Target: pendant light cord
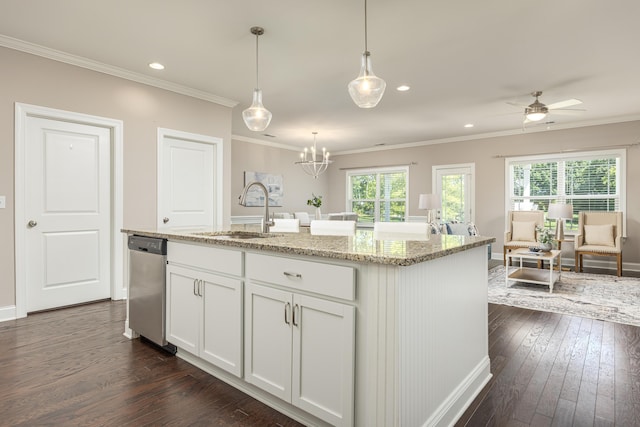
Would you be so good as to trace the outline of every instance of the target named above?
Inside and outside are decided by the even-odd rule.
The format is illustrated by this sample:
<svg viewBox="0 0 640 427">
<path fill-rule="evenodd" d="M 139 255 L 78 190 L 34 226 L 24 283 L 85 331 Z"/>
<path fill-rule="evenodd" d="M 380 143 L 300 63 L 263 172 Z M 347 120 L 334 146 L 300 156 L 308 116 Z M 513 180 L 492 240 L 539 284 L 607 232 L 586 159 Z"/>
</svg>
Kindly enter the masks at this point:
<svg viewBox="0 0 640 427">
<path fill-rule="evenodd" d="M 365 40 L 365 53 L 368 52 L 367 35 L 367 0 L 364 0 L 364 26 L 365 32 L 364 30 Z"/>
<path fill-rule="evenodd" d="M 259 34 L 256 34 L 256 89 L 259 89 L 259 83 L 258 79 L 259 77 L 258 58 L 259 60 L 258 53 L 259 50 L 258 43 Z"/>
</svg>

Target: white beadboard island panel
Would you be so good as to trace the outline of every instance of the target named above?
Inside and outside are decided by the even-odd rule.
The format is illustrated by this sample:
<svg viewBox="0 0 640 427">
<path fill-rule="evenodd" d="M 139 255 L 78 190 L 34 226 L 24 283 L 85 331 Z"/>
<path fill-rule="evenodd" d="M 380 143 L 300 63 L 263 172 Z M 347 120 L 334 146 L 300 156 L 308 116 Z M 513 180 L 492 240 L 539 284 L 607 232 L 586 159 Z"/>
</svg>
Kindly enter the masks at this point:
<svg viewBox="0 0 640 427">
<path fill-rule="evenodd" d="M 455 422 L 491 378 L 488 353 L 487 259 L 485 247 L 480 247 L 422 263 L 405 267 L 372 265 L 359 266 L 359 292 L 356 376 L 356 424 L 360 426 L 449 426 Z"/>
</svg>

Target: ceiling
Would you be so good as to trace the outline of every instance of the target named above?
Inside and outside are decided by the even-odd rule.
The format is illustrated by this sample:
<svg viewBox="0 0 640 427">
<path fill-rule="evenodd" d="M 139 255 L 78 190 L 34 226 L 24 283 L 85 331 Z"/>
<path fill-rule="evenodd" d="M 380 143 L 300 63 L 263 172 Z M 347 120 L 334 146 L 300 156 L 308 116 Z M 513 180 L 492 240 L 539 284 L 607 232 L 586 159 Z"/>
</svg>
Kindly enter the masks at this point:
<svg viewBox="0 0 640 427">
<path fill-rule="evenodd" d="M 640 56 L 638 52 L 640 4 L 637 0 L 602 1 L 598 0 L 480 0 L 368 0 L 368 44 L 375 73 L 387 81 L 386 93 L 376 109 L 360 109 L 350 100 L 346 84 L 357 76 L 364 44 L 364 1 L 326 0 L 134 0 L 32 0 L 26 1 L 0 0 L 0 34 L 217 96 L 234 103 L 232 133 L 236 138 L 266 141 L 299 148 L 312 143 L 312 131 L 318 131 L 318 144 L 336 153 L 386 146 L 464 139 L 479 135 L 522 132 L 522 110 L 506 102 L 532 103 L 531 91 L 542 90 L 541 102 L 548 104 L 571 98 L 582 99 L 584 112 L 574 116 L 548 115 L 548 125 L 529 126 L 524 132 L 640 119 Z M 250 104 L 255 81 L 255 38 L 248 30 L 257 25 L 266 28 L 260 39 L 260 81 L 265 105 L 274 115 L 266 132 L 252 132 L 242 123 L 241 112 Z M 154 71 L 146 65 L 154 60 L 165 64 L 165 71 Z M 407 93 L 394 90 L 403 83 L 412 87 Z"/>
</svg>

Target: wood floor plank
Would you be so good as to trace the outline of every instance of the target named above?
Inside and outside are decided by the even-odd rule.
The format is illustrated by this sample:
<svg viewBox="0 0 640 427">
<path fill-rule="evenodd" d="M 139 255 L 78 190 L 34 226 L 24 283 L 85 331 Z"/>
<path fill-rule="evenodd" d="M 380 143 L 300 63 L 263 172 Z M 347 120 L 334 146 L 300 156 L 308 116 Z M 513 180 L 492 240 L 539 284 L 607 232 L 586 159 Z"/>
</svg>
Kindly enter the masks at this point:
<svg viewBox="0 0 640 427">
<path fill-rule="evenodd" d="M 520 401 L 515 410 L 515 418 L 522 421 L 533 423 L 534 417 L 550 419 L 550 418 L 536 413 L 537 406 L 552 369 L 554 361 L 556 357 L 570 323 L 569 317 L 557 315 L 553 315 L 545 326 L 550 336 L 539 344 L 539 353 L 535 353 L 538 362 Z"/>
<path fill-rule="evenodd" d="M 540 397 L 536 412 L 551 418 L 554 416 L 564 381 L 574 345 L 577 338 L 582 319 L 577 317 L 570 317 L 570 323 L 567 329 L 560 347 L 553 361 L 551 372 Z"/>
</svg>

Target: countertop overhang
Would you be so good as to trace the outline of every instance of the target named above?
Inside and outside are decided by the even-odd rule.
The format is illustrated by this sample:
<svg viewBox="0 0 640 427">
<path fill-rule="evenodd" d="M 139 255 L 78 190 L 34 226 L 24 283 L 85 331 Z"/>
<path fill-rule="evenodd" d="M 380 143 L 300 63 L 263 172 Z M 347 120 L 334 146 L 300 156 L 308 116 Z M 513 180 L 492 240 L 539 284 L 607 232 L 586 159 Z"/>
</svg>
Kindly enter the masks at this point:
<svg viewBox="0 0 640 427">
<path fill-rule="evenodd" d="M 306 228 L 297 233 L 256 233 L 254 229 L 247 228 L 226 230 L 199 229 L 195 230 L 165 230 L 125 229 L 120 230 L 124 233 L 166 239 L 170 241 L 181 241 L 202 244 L 240 248 L 273 252 L 292 255 L 312 256 L 366 263 L 371 263 L 406 266 L 424 262 L 495 242 L 494 237 L 449 235 L 432 235 L 426 240 L 404 240 L 400 238 L 392 240 L 375 240 L 372 229 L 358 229 L 354 236 L 336 236 L 312 235 Z"/>
</svg>

